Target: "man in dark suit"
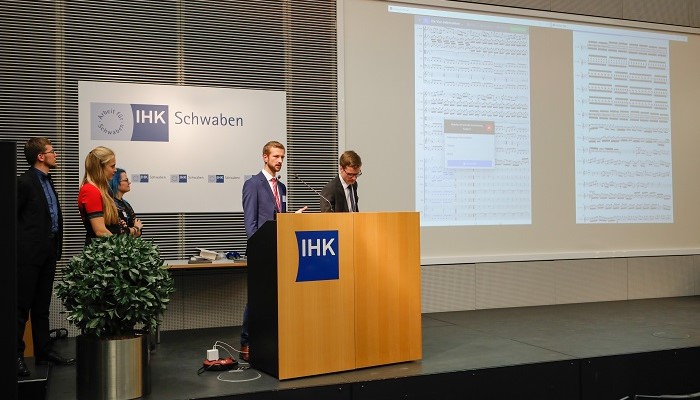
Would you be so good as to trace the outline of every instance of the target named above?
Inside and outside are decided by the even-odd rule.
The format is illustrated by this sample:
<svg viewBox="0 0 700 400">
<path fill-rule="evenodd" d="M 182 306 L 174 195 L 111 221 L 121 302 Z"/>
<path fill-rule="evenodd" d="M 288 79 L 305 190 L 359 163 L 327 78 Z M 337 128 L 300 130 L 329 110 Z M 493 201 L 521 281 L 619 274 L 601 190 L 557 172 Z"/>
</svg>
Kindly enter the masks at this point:
<svg viewBox="0 0 700 400">
<path fill-rule="evenodd" d="M 358 204 L 359 198 L 357 192 L 357 179 L 362 173 L 361 169 L 362 163 L 360 156 L 354 151 L 350 150 L 344 152 L 339 159 L 339 173 L 335 178 L 326 184 L 321 193 L 320 206 L 322 212 L 358 212 L 359 208 Z"/>
<path fill-rule="evenodd" d="M 25 157 L 30 167 L 17 180 L 17 247 L 18 321 L 17 376 L 29 376 L 31 372 L 25 364 L 24 356 L 25 344 L 23 338 L 26 324 L 30 314 L 36 365 L 51 363 L 61 365 L 72 364 L 74 359 L 66 359 L 52 350 L 49 331 L 49 314 L 56 264 L 61 255 L 62 245 L 62 215 L 57 193 L 49 172 L 57 167 L 57 154 L 48 138 L 36 137 L 27 141 L 24 150 Z"/>
<path fill-rule="evenodd" d="M 262 171 L 245 181 L 242 190 L 242 199 L 246 234 L 249 239 L 266 221 L 275 219 L 275 213 L 286 212 L 286 186 L 277 180 L 285 157 L 285 148 L 280 142 L 270 141 L 263 148 L 263 155 L 264 166 Z"/>
<path fill-rule="evenodd" d="M 280 171 L 285 157 L 285 147 L 277 141 L 271 141 L 264 145 L 262 153 L 264 164 L 262 171 L 244 182 L 242 193 L 242 201 L 244 213 L 244 221 L 247 238 L 250 238 L 265 222 L 275 219 L 275 214 L 286 212 L 286 186 L 279 181 L 277 175 Z M 241 359 L 247 362 L 249 358 L 248 331 L 248 307 L 246 303 L 243 318 L 243 323 L 241 335 Z M 296 212 L 304 212 L 308 207 L 304 207 Z"/>
</svg>

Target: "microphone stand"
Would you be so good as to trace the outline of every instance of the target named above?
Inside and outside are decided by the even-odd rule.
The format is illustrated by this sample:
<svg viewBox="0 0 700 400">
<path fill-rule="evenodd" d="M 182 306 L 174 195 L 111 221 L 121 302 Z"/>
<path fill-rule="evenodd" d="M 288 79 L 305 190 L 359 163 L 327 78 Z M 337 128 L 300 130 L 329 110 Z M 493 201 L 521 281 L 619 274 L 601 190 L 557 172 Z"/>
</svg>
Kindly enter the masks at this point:
<svg viewBox="0 0 700 400">
<path fill-rule="evenodd" d="M 310 189 L 317 195 L 328 203 L 331 209 L 331 212 L 334 212 L 334 208 L 332 203 L 325 197 L 315 189 L 308 184 L 296 174 L 289 174 L 293 177 L 297 179 Z"/>
</svg>

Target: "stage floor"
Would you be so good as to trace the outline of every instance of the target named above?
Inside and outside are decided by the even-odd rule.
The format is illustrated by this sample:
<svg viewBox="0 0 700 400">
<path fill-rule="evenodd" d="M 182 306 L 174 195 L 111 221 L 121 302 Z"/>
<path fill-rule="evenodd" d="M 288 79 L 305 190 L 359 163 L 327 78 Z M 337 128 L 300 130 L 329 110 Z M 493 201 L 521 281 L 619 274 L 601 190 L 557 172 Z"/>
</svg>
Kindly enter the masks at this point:
<svg viewBox="0 0 700 400">
<path fill-rule="evenodd" d="M 459 377 L 456 373 L 465 373 L 470 377 L 483 370 L 508 370 L 502 367 L 532 368 L 537 365 L 552 365 L 555 371 L 575 368 L 577 392 L 585 392 L 584 364 L 594 364 L 590 360 L 618 360 L 615 356 L 629 357 L 643 353 L 664 354 L 669 350 L 693 351 L 700 346 L 700 296 L 688 297 L 545 306 L 424 314 L 422 319 L 423 345 L 423 360 L 305 378 L 280 381 L 253 368 L 241 371 L 198 373 L 207 351 L 217 340 L 238 347 L 239 327 L 162 332 L 160 343 L 151 354 L 152 392 L 146 399 L 245 398 L 299 398 L 304 388 L 325 387 L 338 391 L 347 384 L 386 382 L 404 382 L 416 378 L 435 377 L 439 375 Z M 51 368 L 47 400 L 76 399 L 75 366 Z M 60 352 L 71 356 L 75 354 L 75 338 L 67 338 L 56 343 Z M 687 384 L 695 390 L 700 383 L 698 351 L 690 355 L 695 381 Z M 491 376 L 490 384 L 505 387 L 511 384 L 506 375 Z M 346 393 L 339 398 L 363 398 L 357 393 Z M 590 394 L 573 398 L 596 398 Z M 452 397 L 438 395 L 430 400 Z M 403 398 L 404 394 L 396 392 L 396 398 Z M 416 387 L 424 387 L 417 378 Z M 298 389 L 286 394 L 286 389 Z"/>
</svg>

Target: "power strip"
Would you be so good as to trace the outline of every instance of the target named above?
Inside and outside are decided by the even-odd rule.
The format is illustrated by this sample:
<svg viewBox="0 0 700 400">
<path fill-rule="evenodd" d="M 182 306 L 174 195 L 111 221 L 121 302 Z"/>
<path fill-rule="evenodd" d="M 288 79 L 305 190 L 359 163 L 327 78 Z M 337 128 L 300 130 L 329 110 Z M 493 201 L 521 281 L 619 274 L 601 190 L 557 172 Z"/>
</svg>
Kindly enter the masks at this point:
<svg viewBox="0 0 700 400">
<path fill-rule="evenodd" d="M 213 360 L 204 360 L 202 369 L 205 371 L 224 371 L 229 370 L 235 368 L 238 364 L 232 357 L 226 357 L 228 358 Z"/>
</svg>

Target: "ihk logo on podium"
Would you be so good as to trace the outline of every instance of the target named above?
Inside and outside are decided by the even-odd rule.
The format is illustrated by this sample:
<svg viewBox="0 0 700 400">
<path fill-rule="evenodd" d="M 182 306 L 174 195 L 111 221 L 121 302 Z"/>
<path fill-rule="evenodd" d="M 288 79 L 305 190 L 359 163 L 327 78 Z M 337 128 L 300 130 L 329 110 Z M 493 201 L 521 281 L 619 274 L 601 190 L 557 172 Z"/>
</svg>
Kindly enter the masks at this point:
<svg viewBox="0 0 700 400">
<path fill-rule="evenodd" d="M 330 230 L 328 231 L 295 231 L 297 240 L 299 260 L 296 282 L 328 280 L 339 280 L 338 230 Z"/>
</svg>

